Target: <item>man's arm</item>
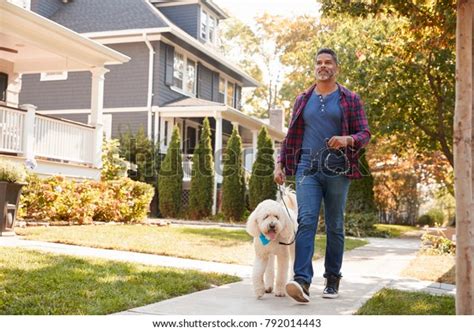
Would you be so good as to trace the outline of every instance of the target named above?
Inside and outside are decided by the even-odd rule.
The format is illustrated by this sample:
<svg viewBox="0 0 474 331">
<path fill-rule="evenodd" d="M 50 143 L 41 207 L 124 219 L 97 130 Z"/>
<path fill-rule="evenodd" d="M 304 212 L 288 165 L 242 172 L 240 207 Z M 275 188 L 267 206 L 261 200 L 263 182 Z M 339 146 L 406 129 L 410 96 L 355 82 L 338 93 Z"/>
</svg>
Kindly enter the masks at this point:
<svg viewBox="0 0 474 331">
<path fill-rule="evenodd" d="M 366 146 L 370 140 L 371 134 L 369 129 L 367 117 L 364 108 L 363 104 L 359 96 L 355 95 L 354 105 L 355 104 L 354 110 L 351 113 L 349 127 L 351 132 L 355 132 L 350 135 L 353 139 L 352 147 L 356 150 L 358 150 Z"/>
</svg>

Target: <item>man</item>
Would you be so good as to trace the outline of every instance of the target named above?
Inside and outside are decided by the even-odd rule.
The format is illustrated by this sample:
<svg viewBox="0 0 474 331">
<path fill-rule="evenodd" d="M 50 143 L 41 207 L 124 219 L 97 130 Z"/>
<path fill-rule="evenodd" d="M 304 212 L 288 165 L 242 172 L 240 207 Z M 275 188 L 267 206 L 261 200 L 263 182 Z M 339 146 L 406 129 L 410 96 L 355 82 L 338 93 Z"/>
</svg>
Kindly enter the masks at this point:
<svg viewBox="0 0 474 331">
<path fill-rule="evenodd" d="M 336 82 L 339 66 L 336 53 L 332 49 L 324 48 L 318 51 L 315 60 L 315 74 L 316 82 L 296 99 L 287 135 L 282 145 L 274 175 L 275 183 L 282 185 L 285 180 L 285 175 L 295 175 L 298 207 L 298 229 L 296 237 L 296 250 L 294 268 L 294 279 L 286 285 L 287 294 L 299 303 L 309 303 L 309 289 L 313 276 L 312 258 L 314 253 L 314 244 L 321 202 L 324 201 L 324 208 L 327 239 L 324 276 L 326 281 L 323 298 L 336 298 L 338 295 L 344 246 L 344 212 L 350 179 L 362 178 L 358 165 L 359 150 L 370 141 L 370 133 L 366 116 L 359 96 Z M 347 171 L 337 172 L 320 158 L 318 169 L 314 171 L 315 153 L 326 150 L 335 151 L 342 150 L 345 156 L 343 163 Z"/>
</svg>

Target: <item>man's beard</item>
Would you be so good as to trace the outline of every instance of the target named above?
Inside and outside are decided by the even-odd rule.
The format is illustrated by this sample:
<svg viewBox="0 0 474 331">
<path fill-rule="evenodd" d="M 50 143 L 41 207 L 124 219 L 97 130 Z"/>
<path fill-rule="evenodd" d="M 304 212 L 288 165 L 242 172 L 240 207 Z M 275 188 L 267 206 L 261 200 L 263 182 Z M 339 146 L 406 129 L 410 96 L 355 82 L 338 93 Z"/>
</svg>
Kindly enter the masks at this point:
<svg viewBox="0 0 474 331">
<path fill-rule="evenodd" d="M 327 69 L 325 70 L 320 70 L 320 71 L 316 73 L 316 78 L 321 81 L 325 81 L 331 79 L 335 74 L 336 73 L 332 70 Z"/>
</svg>

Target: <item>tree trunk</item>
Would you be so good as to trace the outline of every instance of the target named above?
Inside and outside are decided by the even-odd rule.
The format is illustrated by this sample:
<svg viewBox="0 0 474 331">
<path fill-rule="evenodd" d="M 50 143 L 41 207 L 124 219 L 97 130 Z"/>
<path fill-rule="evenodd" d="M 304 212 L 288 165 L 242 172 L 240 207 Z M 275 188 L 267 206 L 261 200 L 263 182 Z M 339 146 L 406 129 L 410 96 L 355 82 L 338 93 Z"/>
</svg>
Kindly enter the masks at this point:
<svg viewBox="0 0 474 331">
<path fill-rule="evenodd" d="M 457 55 L 456 68 L 456 101 L 454 121 L 454 159 L 456 210 L 456 241 L 457 245 L 456 252 L 456 313 L 460 315 L 474 315 L 474 287 L 473 268 L 474 236 L 473 222 L 471 221 L 473 204 L 472 203 L 473 192 L 472 175 L 472 154 L 471 150 L 472 138 L 472 23 L 472 0 L 459 0 L 457 6 L 456 51 Z"/>
</svg>

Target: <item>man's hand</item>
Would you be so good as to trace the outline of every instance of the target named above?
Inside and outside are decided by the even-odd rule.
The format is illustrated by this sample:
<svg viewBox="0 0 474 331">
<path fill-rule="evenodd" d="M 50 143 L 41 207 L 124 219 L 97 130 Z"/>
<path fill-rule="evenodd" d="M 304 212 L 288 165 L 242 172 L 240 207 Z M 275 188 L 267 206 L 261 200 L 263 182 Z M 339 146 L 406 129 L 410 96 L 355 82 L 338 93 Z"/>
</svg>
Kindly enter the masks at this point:
<svg viewBox="0 0 474 331">
<path fill-rule="evenodd" d="M 328 147 L 336 149 L 348 147 L 346 146 L 353 146 L 354 142 L 354 139 L 350 136 L 333 136 L 328 142 Z"/>
<path fill-rule="evenodd" d="M 274 175 L 274 181 L 279 185 L 283 185 L 283 184 L 285 181 L 285 176 L 284 171 L 283 171 L 280 163 L 278 163 L 275 168 Z"/>
</svg>

